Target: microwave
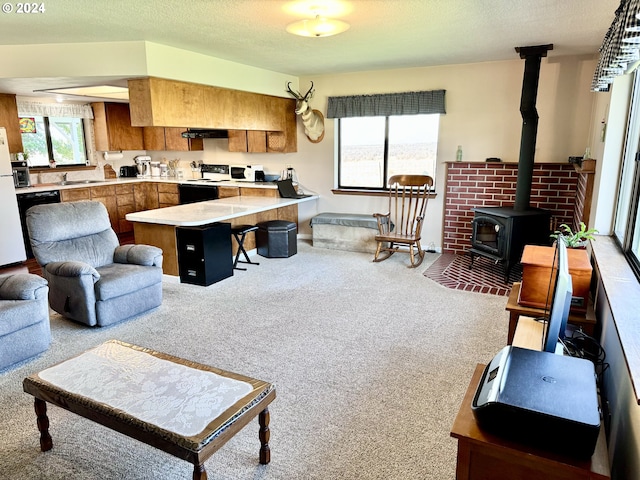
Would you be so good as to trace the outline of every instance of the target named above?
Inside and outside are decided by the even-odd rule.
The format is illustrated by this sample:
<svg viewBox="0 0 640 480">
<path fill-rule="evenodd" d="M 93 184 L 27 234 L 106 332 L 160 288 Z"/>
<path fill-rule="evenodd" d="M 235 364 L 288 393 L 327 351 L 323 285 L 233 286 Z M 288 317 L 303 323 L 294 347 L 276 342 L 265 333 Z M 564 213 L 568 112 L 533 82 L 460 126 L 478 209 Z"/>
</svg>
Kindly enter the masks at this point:
<svg viewBox="0 0 640 480">
<path fill-rule="evenodd" d="M 17 188 L 30 187 L 31 185 L 29 170 L 29 168 L 26 161 L 11 161 L 14 183 L 14 187 Z"/>
<path fill-rule="evenodd" d="M 232 181 L 244 181 L 249 182 L 264 181 L 264 171 L 262 165 L 230 165 L 230 175 Z"/>
</svg>

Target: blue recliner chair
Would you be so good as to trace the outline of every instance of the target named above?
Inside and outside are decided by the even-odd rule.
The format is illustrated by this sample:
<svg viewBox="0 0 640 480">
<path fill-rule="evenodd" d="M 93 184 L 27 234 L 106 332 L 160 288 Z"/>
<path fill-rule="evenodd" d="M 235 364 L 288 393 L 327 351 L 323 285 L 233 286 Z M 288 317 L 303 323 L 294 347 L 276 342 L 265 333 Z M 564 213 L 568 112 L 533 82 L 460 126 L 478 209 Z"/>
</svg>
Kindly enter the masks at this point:
<svg viewBox="0 0 640 480">
<path fill-rule="evenodd" d="M 34 255 L 49 283 L 49 304 L 53 310 L 70 319 L 91 326 L 106 326 L 135 316 L 162 305 L 162 249 L 147 245 L 120 245 L 117 236 L 111 226 L 107 210 L 101 202 L 81 201 L 32 206 L 26 213 L 26 222 Z"/>
<path fill-rule="evenodd" d="M 0 370 L 44 352 L 48 349 L 51 341 L 48 300 L 47 299 L 48 287 L 47 280 L 37 275 L 25 273 L 0 275 Z"/>
</svg>

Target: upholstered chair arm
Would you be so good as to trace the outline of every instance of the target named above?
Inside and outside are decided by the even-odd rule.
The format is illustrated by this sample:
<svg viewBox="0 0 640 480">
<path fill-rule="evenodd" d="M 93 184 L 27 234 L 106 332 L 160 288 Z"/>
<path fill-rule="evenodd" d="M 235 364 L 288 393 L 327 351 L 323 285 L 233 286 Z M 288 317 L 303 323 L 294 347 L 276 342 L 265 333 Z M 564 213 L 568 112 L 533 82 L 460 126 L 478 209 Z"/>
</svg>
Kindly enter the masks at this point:
<svg viewBox="0 0 640 480">
<path fill-rule="evenodd" d="M 39 298 L 46 297 L 48 290 L 48 282 L 42 277 L 34 274 L 22 273 L 4 275 L 0 276 L 0 299 L 5 300 L 31 300 Z"/>
<path fill-rule="evenodd" d="M 163 253 L 161 249 L 157 247 L 148 245 L 141 245 L 129 244 L 116 247 L 114 254 L 114 263 L 133 264 L 145 266 L 151 266 L 162 267 Z"/>
<path fill-rule="evenodd" d="M 65 261 L 61 262 L 51 262 L 44 267 L 47 273 L 62 277 L 79 277 L 85 275 L 92 275 L 94 284 L 100 277 L 100 275 L 94 267 L 86 263 L 78 261 Z"/>
</svg>

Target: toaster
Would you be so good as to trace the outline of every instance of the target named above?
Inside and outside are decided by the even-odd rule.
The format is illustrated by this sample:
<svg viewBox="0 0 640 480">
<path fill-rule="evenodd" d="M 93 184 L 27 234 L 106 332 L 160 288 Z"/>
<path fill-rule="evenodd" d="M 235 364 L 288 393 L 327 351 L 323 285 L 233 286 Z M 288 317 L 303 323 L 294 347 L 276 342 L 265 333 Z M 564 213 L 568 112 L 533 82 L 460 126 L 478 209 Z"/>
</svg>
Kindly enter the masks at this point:
<svg viewBox="0 0 640 480">
<path fill-rule="evenodd" d="M 121 166 L 120 169 L 120 177 L 137 177 L 137 173 L 138 173 L 136 166 Z"/>
</svg>

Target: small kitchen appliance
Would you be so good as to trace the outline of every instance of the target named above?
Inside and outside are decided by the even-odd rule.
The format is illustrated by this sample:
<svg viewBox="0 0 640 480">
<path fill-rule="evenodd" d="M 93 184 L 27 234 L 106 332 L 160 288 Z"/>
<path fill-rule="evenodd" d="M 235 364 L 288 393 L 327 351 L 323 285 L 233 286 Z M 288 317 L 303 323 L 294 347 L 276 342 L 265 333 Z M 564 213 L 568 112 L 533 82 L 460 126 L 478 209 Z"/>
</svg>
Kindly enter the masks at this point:
<svg viewBox="0 0 640 480">
<path fill-rule="evenodd" d="M 120 169 L 120 177 L 136 177 L 138 173 L 138 170 L 136 166 L 121 166 Z"/>
<path fill-rule="evenodd" d="M 235 181 L 256 182 L 258 177 L 264 179 L 264 170 L 262 165 L 231 165 L 230 168 L 231 179 Z M 262 174 L 257 174 L 258 170 Z"/>
<path fill-rule="evenodd" d="M 147 177 L 151 176 L 151 157 L 147 155 L 139 155 L 134 157 L 134 161 L 135 161 L 139 177 Z"/>
<path fill-rule="evenodd" d="M 14 187 L 17 188 L 30 187 L 31 185 L 29 172 L 29 168 L 26 161 L 12 161 L 11 164 L 13 176 L 14 183 Z"/>
</svg>

